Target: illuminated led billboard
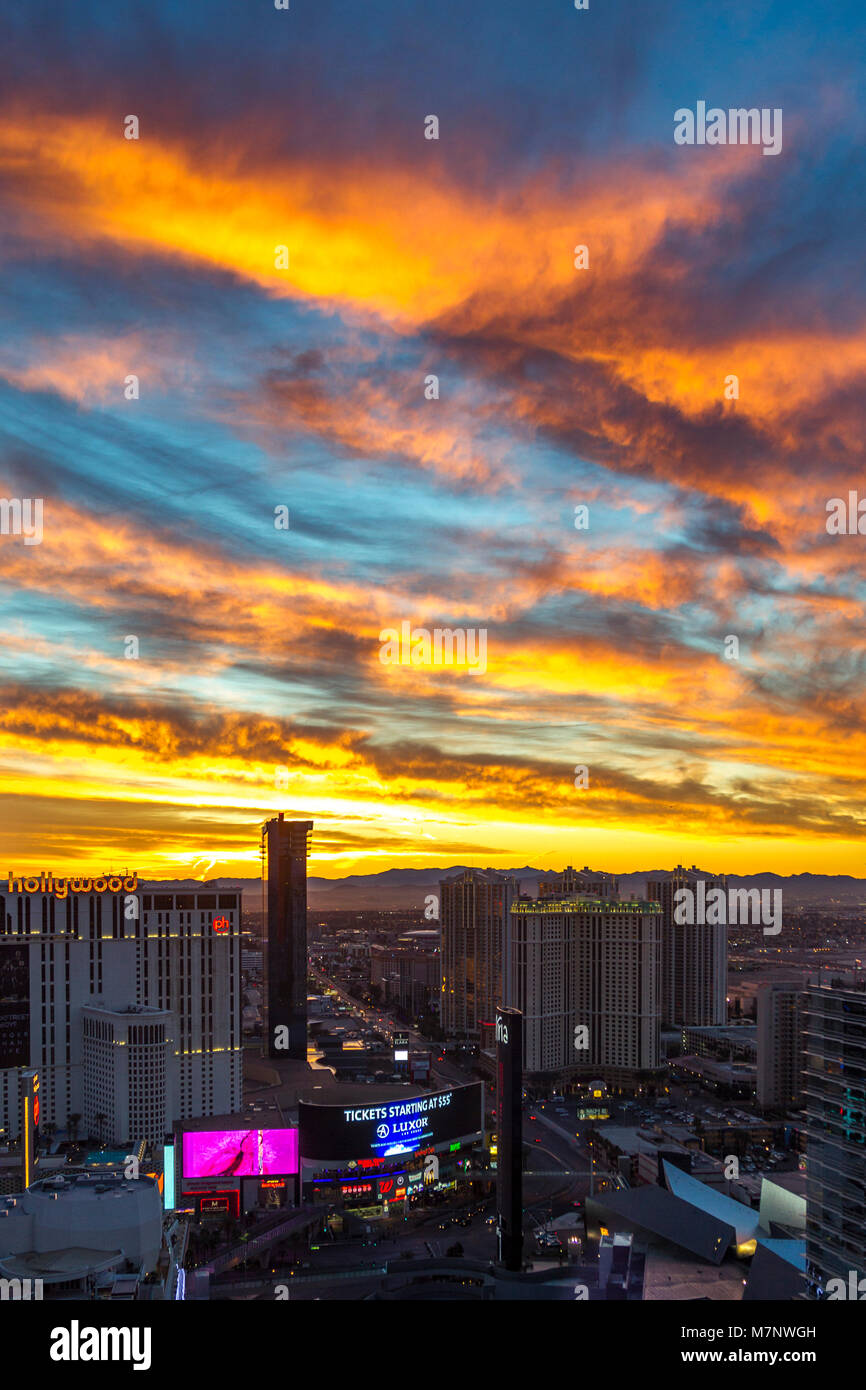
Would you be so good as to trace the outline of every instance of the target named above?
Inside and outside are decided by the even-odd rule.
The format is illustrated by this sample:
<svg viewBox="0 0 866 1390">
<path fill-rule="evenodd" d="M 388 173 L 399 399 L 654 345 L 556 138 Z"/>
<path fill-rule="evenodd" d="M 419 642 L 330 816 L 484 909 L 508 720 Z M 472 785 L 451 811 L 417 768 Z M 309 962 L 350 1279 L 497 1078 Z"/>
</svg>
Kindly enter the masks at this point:
<svg viewBox="0 0 866 1390">
<path fill-rule="evenodd" d="M 343 1106 L 299 1103 L 300 1152 L 306 1160 L 364 1159 L 370 1156 L 382 1157 L 415 1152 L 421 1148 L 443 1144 L 480 1133 L 482 1126 L 482 1086 L 480 1082 L 443 1091 L 367 1105 Z"/>
<path fill-rule="evenodd" d="M 191 1131 L 183 1133 L 183 1175 L 185 1179 L 218 1177 L 228 1178 L 248 1176 L 284 1176 L 298 1172 L 298 1130 L 293 1128 L 225 1131 Z"/>
</svg>

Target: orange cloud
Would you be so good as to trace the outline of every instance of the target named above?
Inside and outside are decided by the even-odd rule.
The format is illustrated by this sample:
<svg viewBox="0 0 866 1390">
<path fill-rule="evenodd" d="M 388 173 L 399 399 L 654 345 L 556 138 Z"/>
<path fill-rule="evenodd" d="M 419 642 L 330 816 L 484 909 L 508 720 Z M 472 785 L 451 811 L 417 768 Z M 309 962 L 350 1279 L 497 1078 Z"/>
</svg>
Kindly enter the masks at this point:
<svg viewBox="0 0 866 1390">
<path fill-rule="evenodd" d="M 139 332 L 126 332 L 113 339 L 93 335 L 67 334 L 55 339 L 40 338 L 26 345 L 17 344 L 15 357 L 8 350 L 0 350 L 0 376 L 21 391 L 50 391 L 79 404 L 88 406 L 123 403 L 126 377 L 132 374 L 146 377 L 149 390 L 190 380 L 190 370 L 177 342 L 167 334 L 151 337 Z M 22 366 L 21 355 L 30 357 L 30 361 Z"/>
<path fill-rule="evenodd" d="M 432 317 L 483 289 L 513 296 L 574 283 L 573 246 L 589 242 L 599 262 L 611 273 L 643 257 L 672 220 L 697 227 L 710 219 L 721 207 L 720 173 L 730 174 L 744 163 L 733 149 L 710 170 L 648 174 L 640 170 L 597 172 L 578 200 L 541 176 L 517 195 L 505 193 L 498 201 L 431 181 L 425 173 L 380 164 L 324 170 L 291 163 L 245 171 L 243 151 L 222 141 L 216 150 L 197 149 L 196 158 L 179 143 L 124 140 L 121 128 L 90 118 L 66 121 L 10 111 L 0 142 L 0 169 L 10 176 L 10 194 L 40 220 L 33 237 L 54 238 L 62 225 L 65 243 L 94 246 L 105 237 L 132 251 L 135 246 L 233 271 L 276 293 L 340 300 L 403 322 Z M 276 270 L 274 247 L 288 246 L 289 269 Z M 320 195 L 325 177 L 330 191 L 327 200 Z"/>
</svg>

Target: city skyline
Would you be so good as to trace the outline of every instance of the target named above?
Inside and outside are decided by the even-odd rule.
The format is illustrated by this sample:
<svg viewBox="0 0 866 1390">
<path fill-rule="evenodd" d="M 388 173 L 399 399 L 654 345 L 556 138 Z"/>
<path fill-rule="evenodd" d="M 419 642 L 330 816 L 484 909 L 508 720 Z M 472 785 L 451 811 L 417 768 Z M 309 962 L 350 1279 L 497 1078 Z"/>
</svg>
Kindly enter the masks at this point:
<svg viewBox="0 0 866 1390">
<path fill-rule="evenodd" d="M 692 861 L 728 872 L 866 874 L 862 848 L 866 717 L 862 688 L 863 538 L 857 531 L 866 386 L 859 238 L 864 190 L 853 177 L 864 133 L 862 28 L 852 3 L 827 16 L 811 6 L 654 6 L 637 46 L 628 7 L 585 12 L 478 1 L 472 16 L 487 40 L 468 50 L 457 0 L 415 16 L 384 0 L 375 13 L 201 2 L 120 14 L 103 0 L 86 0 L 65 14 L 41 2 L 3 20 L 10 71 L 0 103 L 3 260 L 12 280 L 0 366 L 0 493 L 31 527 L 6 508 L 0 542 L 5 611 L 0 680 L 0 802 L 8 864 L 65 875 L 133 864 L 144 879 L 256 875 L 259 825 L 277 814 L 315 822 L 309 873 L 329 878 L 399 866 L 599 863 L 612 872 Z M 678 145 L 675 112 L 715 106 L 785 111 L 774 158 L 752 145 Z M 478 661 L 411 664 L 383 646 L 405 632 L 463 632 Z"/>
</svg>

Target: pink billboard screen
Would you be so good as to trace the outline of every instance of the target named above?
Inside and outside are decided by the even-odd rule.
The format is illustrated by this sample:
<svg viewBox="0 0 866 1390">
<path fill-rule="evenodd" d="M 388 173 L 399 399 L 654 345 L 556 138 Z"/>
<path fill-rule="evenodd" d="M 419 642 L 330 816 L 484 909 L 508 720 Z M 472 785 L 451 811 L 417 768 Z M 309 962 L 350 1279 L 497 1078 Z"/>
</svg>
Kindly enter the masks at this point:
<svg viewBox="0 0 866 1390">
<path fill-rule="evenodd" d="M 183 1134 L 183 1174 L 185 1178 L 253 1176 L 280 1176 L 298 1173 L 298 1129 L 282 1128 L 278 1129 L 223 1131 L 190 1131 Z"/>
</svg>

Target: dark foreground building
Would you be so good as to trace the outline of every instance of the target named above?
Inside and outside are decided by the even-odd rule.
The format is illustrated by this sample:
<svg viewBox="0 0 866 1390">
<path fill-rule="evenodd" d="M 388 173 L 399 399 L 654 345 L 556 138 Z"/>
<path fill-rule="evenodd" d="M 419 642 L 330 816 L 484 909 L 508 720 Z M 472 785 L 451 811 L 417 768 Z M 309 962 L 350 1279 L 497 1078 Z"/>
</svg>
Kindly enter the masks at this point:
<svg viewBox="0 0 866 1390">
<path fill-rule="evenodd" d="M 815 987 L 805 993 L 805 1064 L 803 1083 L 806 1099 L 807 1129 L 807 1257 L 812 1291 L 819 1297 L 825 1294 L 830 1280 L 841 1280 L 846 1288 L 852 1271 L 857 1282 L 866 1276 L 866 995 L 856 991 Z"/>
<path fill-rule="evenodd" d="M 264 955 L 264 992 L 266 1053 L 271 1057 L 306 1059 L 307 899 L 307 861 L 312 822 L 286 821 L 281 812 L 277 818 L 265 823 L 262 832 L 267 887 L 266 936 Z"/>
</svg>

